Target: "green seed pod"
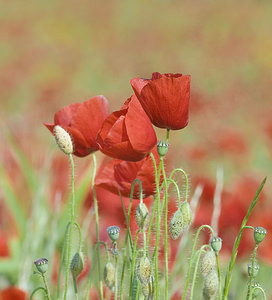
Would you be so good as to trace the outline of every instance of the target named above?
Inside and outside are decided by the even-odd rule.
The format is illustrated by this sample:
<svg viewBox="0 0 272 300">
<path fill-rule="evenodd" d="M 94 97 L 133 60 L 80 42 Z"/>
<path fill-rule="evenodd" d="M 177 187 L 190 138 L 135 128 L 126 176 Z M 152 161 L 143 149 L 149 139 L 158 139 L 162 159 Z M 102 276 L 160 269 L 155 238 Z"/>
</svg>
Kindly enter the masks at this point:
<svg viewBox="0 0 272 300">
<path fill-rule="evenodd" d="M 42 274 L 46 273 L 46 272 L 48 268 L 48 260 L 45 258 L 40 258 L 35 261 L 34 262 L 35 265 L 38 271 Z"/>
<path fill-rule="evenodd" d="M 168 142 L 164 141 L 159 141 L 157 144 L 157 151 L 160 157 L 164 157 L 166 154 L 168 150 L 169 145 Z"/>
<path fill-rule="evenodd" d="M 209 251 L 204 254 L 201 264 L 201 272 L 204 277 L 206 277 L 216 266 L 216 258 L 214 252 L 215 251 Z"/>
<path fill-rule="evenodd" d="M 169 231 L 173 239 L 176 240 L 180 235 L 183 231 L 184 230 L 183 213 L 179 210 L 177 210 L 173 216 L 170 221 L 169 227 Z"/>
<path fill-rule="evenodd" d="M 142 285 L 147 285 L 149 282 L 151 274 L 151 264 L 149 259 L 148 258 L 148 257 L 143 256 L 138 260 L 136 268 L 136 273 L 138 278 Z"/>
<path fill-rule="evenodd" d="M 141 230 L 145 230 L 147 227 L 149 223 L 149 212 L 145 204 L 144 203 L 140 203 L 137 207 L 135 216 L 136 220 L 136 221 L 138 225 Z"/>
<path fill-rule="evenodd" d="M 204 282 L 203 293 L 204 299 L 210 299 L 214 297 L 218 289 L 219 285 L 218 274 L 216 270 L 214 269 L 205 277 Z"/>
<path fill-rule="evenodd" d="M 152 274 L 150 277 L 149 283 L 146 285 L 142 285 L 142 291 L 145 298 L 145 300 L 153 300 L 154 298 L 154 277 Z"/>
<path fill-rule="evenodd" d="M 109 289 L 112 290 L 114 288 L 115 282 L 115 270 L 114 265 L 110 262 L 108 262 L 105 267 L 104 270 L 104 280 Z"/>
<path fill-rule="evenodd" d="M 78 275 L 82 272 L 84 265 L 84 259 L 83 254 L 80 250 L 80 252 L 76 252 L 70 264 L 70 269 L 72 274 L 74 278 L 78 277 Z"/>
<path fill-rule="evenodd" d="M 259 271 L 259 265 L 255 262 L 253 266 L 253 270 L 252 267 L 252 263 L 248 264 L 248 276 L 252 277 L 250 276 L 253 275 L 253 277 L 256 277 Z"/>
<path fill-rule="evenodd" d="M 267 230 L 265 228 L 261 227 L 255 227 L 254 230 L 254 239 L 256 244 L 258 244 L 262 242 L 267 233 Z"/>
<path fill-rule="evenodd" d="M 114 242 L 118 239 L 119 235 L 120 229 L 119 227 L 114 225 L 115 226 L 110 226 L 107 228 L 107 232 L 111 240 Z"/>
<path fill-rule="evenodd" d="M 210 242 L 210 244 L 213 250 L 218 254 L 220 251 L 222 247 L 222 239 L 220 237 L 216 236 L 212 237 L 212 238 Z"/>
<path fill-rule="evenodd" d="M 181 204 L 180 212 L 181 210 L 183 217 L 184 229 L 185 229 L 190 225 L 192 217 L 192 214 L 190 206 L 188 202 L 186 201 Z"/>
<path fill-rule="evenodd" d="M 261 287 L 259 283 L 256 281 L 252 281 L 251 286 L 252 294 L 253 298 L 258 298 L 256 297 L 260 294 L 260 290 L 259 287 Z"/>
<path fill-rule="evenodd" d="M 68 132 L 61 127 L 61 126 L 58 125 L 54 127 L 53 131 L 57 145 L 58 145 L 61 151 L 68 155 L 73 153 L 73 146 L 71 138 Z"/>
</svg>

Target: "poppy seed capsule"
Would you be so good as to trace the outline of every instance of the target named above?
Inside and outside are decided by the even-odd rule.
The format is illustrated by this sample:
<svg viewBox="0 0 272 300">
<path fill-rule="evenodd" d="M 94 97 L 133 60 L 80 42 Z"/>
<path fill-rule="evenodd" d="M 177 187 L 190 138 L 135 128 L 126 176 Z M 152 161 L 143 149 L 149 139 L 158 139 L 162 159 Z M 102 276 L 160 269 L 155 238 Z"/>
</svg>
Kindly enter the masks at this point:
<svg viewBox="0 0 272 300">
<path fill-rule="evenodd" d="M 216 266 L 216 258 L 214 252 L 215 251 L 207 251 L 203 257 L 201 264 L 201 272 L 204 277 L 206 277 Z"/>
<path fill-rule="evenodd" d="M 149 223 L 149 212 L 145 204 L 144 203 L 140 203 L 137 207 L 135 215 L 136 221 L 138 225 L 141 230 L 145 230 L 147 227 Z"/>
<path fill-rule="evenodd" d="M 211 299 L 216 293 L 218 289 L 219 283 L 218 278 L 218 274 L 216 270 L 214 269 L 205 277 L 204 281 L 204 285 L 203 292 L 204 299 Z"/>
<path fill-rule="evenodd" d="M 61 127 L 61 126 L 58 125 L 54 127 L 53 131 L 57 145 L 58 145 L 61 151 L 68 155 L 72 154 L 73 152 L 73 146 L 71 138 L 68 132 Z"/>
<path fill-rule="evenodd" d="M 192 214 L 190 206 L 188 202 L 186 201 L 181 204 L 180 210 L 182 213 L 183 217 L 184 229 L 188 227 L 189 226 L 191 222 Z"/>
<path fill-rule="evenodd" d="M 115 226 L 111 226 L 107 228 L 107 232 L 111 240 L 114 242 L 118 239 L 119 235 L 120 229 L 119 227 L 114 225 Z"/>
<path fill-rule="evenodd" d="M 169 227 L 169 231 L 173 239 L 176 240 L 180 235 L 184 229 L 183 215 L 181 211 L 179 210 L 177 210 L 173 216 L 170 221 Z"/>
<path fill-rule="evenodd" d="M 252 294 L 253 299 L 254 299 L 259 295 L 261 286 L 260 285 L 257 281 L 253 281 L 251 284 Z"/>
<path fill-rule="evenodd" d="M 254 230 L 254 239 L 256 244 L 258 244 L 263 241 L 263 240 L 265 237 L 267 233 L 267 230 L 265 228 L 261 227 L 255 227 Z"/>
<path fill-rule="evenodd" d="M 157 151 L 160 157 L 164 157 L 166 154 L 168 150 L 169 144 L 168 142 L 164 141 L 159 141 L 157 144 Z"/>
<path fill-rule="evenodd" d="M 46 272 L 48 268 L 48 260 L 45 258 L 40 258 L 35 261 L 34 262 L 35 265 L 38 271 L 42 274 L 46 273 Z"/>
<path fill-rule="evenodd" d="M 153 300 L 154 298 L 154 277 L 152 274 L 150 277 L 149 283 L 146 285 L 142 285 L 142 291 L 144 296 L 146 300 Z"/>
<path fill-rule="evenodd" d="M 115 284 L 115 270 L 114 265 L 110 262 L 108 262 L 105 267 L 104 270 L 104 280 L 109 289 L 112 290 Z"/>
<path fill-rule="evenodd" d="M 70 264 L 70 269 L 73 276 L 75 279 L 82 271 L 84 266 L 84 262 L 83 253 L 81 252 L 76 252 Z"/>
<path fill-rule="evenodd" d="M 136 268 L 136 273 L 138 278 L 142 285 L 147 285 L 150 279 L 151 273 L 151 265 L 150 261 L 147 257 L 143 256 L 138 261 Z"/>
<path fill-rule="evenodd" d="M 253 275 L 251 276 L 256 277 L 259 271 L 259 265 L 255 262 L 253 266 L 253 269 L 252 267 L 252 263 L 248 264 L 248 274 L 249 276 Z"/>
<path fill-rule="evenodd" d="M 222 247 L 222 239 L 220 237 L 216 236 L 215 236 L 210 240 L 210 244 L 213 250 L 218 254 Z"/>
</svg>

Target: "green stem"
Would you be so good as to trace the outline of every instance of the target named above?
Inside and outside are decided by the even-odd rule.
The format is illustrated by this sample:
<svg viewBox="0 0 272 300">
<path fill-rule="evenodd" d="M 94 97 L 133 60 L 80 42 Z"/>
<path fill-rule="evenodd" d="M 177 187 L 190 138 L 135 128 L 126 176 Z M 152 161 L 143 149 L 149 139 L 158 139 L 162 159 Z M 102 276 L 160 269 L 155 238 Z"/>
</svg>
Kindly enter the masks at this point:
<svg viewBox="0 0 272 300">
<path fill-rule="evenodd" d="M 160 166 L 159 164 L 159 169 L 157 173 L 156 161 L 152 153 L 150 153 L 150 157 L 152 158 L 155 174 L 156 192 L 155 200 L 156 206 L 156 216 L 157 214 L 156 223 L 156 239 L 154 252 L 155 258 L 155 299 L 159 299 L 159 292 L 158 273 L 158 268 L 159 270 L 158 263 L 158 252 L 159 248 L 160 230 L 160 224 L 161 220 L 160 215 L 160 189 L 159 185 L 160 173 Z"/>
<path fill-rule="evenodd" d="M 240 243 L 242 236 L 244 228 L 245 227 L 249 217 L 259 198 L 259 196 L 265 183 L 267 178 L 265 177 L 257 191 L 253 200 L 244 219 L 243 220 L 240 230 L 234 244 L 232 253 L 228 268 L 228 271 L 226 275 L 225 280 L 223 295 L 223 300 L 227 300 L 227 298 L 230 286 L 232 272 L 234 265 L 238 252 L 238 247 Z"/>
<path fill-rule="evenodd" d="M 251 291 L 249 296 L 249 300 L 252 300 L 253 292 L 254 294 L 255 290 L 260 290 L 262 292 L 263 298 L 265 300 L 266 300 L 266 296 L 264 291 L 263 288 L 259 287 L 261 286 L 258 286 L 254 287 Z"/>
<path fill-rule="evenodd" d="M 166 137 L 166 142 L 170 141 L 169 140 L 170 129 L 167 128 Z"/>
<path fill-rule="evenodd" d="M 114 299 L 117 300 L 118 298 L 118 255 L 115 255 L 115 295 Z"/>
<path fill-rule="evenodd" d="M 74 224 L 75 204 L 75 198 L 74 179 L 74 165 L 73 158 L 71 154 L 69 154 L 70 164 L 71 162 L 72 176 L 71 181 L 72 195 L 72 199 L 70 207 L 71 211 L 70 224 L 68 236 L 68 251 L 67 262 L 66 273 L 65 288 L 64 299 L 68 298 L 67 297 L 67 294 L 69 277 L 70 259 L 71 255 L 72 241 L 72 228 Z"/>
<path fill-rule="evenodd" d="M 219 280 L 218 283 L 219 289 L 218 287 L 219 295 L 219 300 L 221 300 L 222 295 L 221 294 L 221 275 L 220 266 L 219 257 L 219 253 L 217 252 L 215 252 L 217 265 L 218 279 Z"/>
<path fill-rule="evenodd" d="M 259 244 L 255 244 L 255 245 L 252 257 L 252 268 L 250 277 L 248 285 L 248 287 L 247 300 L 249 299 L 249 296 L 251 292 L 251 285 L 253 280 L 253 276 L 255 263 L 256 256 L 258 245 L 259 247 Z"/>
<path fill-rule="evenodd" d="M 89 296 L 91 285 L 91 281 L 93 269 L 95 259 L 95 255 L 97 248 L 98 246 L 99 248 L 99 244 L 95 244 L 95 246 L 93 250 L 92 257 L 92 261 L 91 261 L 92 263 L 89 275 L 88 278 L 89 276 L 88 287 L 87 286 L 86 300 L 90 299 L 89 298 Z"/>
<path fill-rule="evenodd" d="M 130 294 L 130 300 L 131 298 L 133 286 L 133 282 L 134 272 L 136 257 L 137 257 L 136 253 L 136 249 L 137 245 L 138 235 L 141 231 L 140 228 L 136 233 L 134 244 L 132 258 L 131 267 L 130 284 L 130 291 L 129 296 Z"/>
<path fill-rule="evenodd" d="M 73 275 L 73 284 L 76 297 L 76 300 L 78 300 L 78 293 L 76 279 Z"/>
<path fill-rule="evenodd" d="M 34 289 L 30 296 L 30 300 L 32 300 L 33 297 L 36 292 L 40 290 L 43 290 L 44 293 L 47 298 L 47 293 L 45 288 L 43 287 L 38 287 Z"/>
<path fill-rule="evenodd" d="M 100 240 L 99 239 L 99 221 L 98 206 L 95 188 L 95 184 L 96 168 L 96 157 L 93 151 L 92 155 L 93 161 L 93 171 L 91 183 L 93 195 L 94 205 L 95 210 L 96 230 L 96 236 L 97 242 L 99 245 Z M 103 287 L 101 271 L 100 252 L 100 248 L 98 245 L 97 252 L 98 267 L 99 285 L 99 295 L 101 300 L 103 299 Z"/>
<path fill-rule="evenodd" d="M 196 278 L 198 268 L 199 260 L 200 262 L 200 257 L 203 252 L 205 252 L 205 248 L 207 247 L 211 248 L 210 247 L 209 245 L 204 245 L 200 248 L 201 249 L 197 251 L 194 256 L 197 256 L 195 260 L 194 258 L 193 261 L 197 261 L 195 263 L 193 277 L 192 281 L 191 288 L 190 300 L 194 300 L 194 289 Z"/>
<path fill-rule="evenodd" d="M 172 179 L 173 175 L 177 172 L 181 172 L 184 176 L 185 180 L 185 198 L 184 196 L 185 200 L 184 201 L 186 202 L 188 198 L 189 182 L 187 173 L 182 169 L 180 168 L 176 168 L 178 169 L 173 170 L 170 175 L 169 178 L 170 179 Z M 179 209 L 181 204 L 179 201 Z"/>
<path fill-rule="evenodd" d="M 45 288 L 46 292 L 46 293 L 48 300 L 52 300 L 51 299 L 48 287 L 46 279 L 45 274 L 42 273 L 42 276 Z"/>
<path fill-rule="evenodd" d="M 78 229 L 79 238 L 78 251 L 78 252 L 81 251 L 82 241 L 82 236 L 81 229 L 78 223 L 76 222 L 74 222 L 75 227 Z"/>
<path fill-rule="evenodd" d="M 187 271 L 186 281 L 183 292 L 182 296 L 182 300 L 185 300 L 186 298 L 187 292 L 189 285 L 189 283 L 191 275 L 191 270 L 193 262 L 194 253 L 195 251 L 196 245 L 200 231 L 204 228 L 208 228 L 212 233 L 214 236 L 214 232 L 212 228 L 208 225 L 202 225 L 197 231 L 194 241 L 190 258 L 189 262 L 188 273 Z"/>
<path fill-rule="evenodd" d="M 151 231 L 152 227 L 155 214 L 156 209 L 156 205 L 154 203 L 153 205 L 152 212 L 148 228 L 147 237 L 147 248 L 149 248 L 150 243 L 150 239 Z"/>
</svg>

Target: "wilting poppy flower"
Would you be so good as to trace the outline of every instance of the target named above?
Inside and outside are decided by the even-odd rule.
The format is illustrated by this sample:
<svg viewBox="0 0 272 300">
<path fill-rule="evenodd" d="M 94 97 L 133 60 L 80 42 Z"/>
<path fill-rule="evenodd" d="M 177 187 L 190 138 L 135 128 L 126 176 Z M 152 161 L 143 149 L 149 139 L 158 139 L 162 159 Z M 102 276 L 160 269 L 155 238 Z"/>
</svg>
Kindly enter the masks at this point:
<svg viewBox="0 0 272 300">
<path fill-rule="evenodd" d="M 166 128 L 174 130 L 182 129 L 188 125 L 188 121 L 190 90 L 190 75 L 174 74 L 161 74 L 157 72 L 152 74 L 152 78 L 150 79 L 135 78 L 130 81 L 133 89 L 142 106 L 154 125 L 160 128 Z"/>
<path fill-rule="evenodd" d="M 0 295 L 1 295 L 0 299 L 3 300 L 26 300 L 26 293 L 20 289 L 16 287 L 11 286 L 7 288 L 3 290 L 2 290 Z"/>
<path fill-rule="evenodd" d="M 103 124 L 101 129 L 98 134 L 96 140 L 99 146 L 100 151 L 111 157 L 129 161 L 138 161 L 144 158 L 154 146 L 156 144 L 157 140 L 155 132 L 149 119 L 142 108 L 136 96 L 132 95 L 124 104 L 121 109 L 110 114 Z"/>
<path fill-rule="evenodd" d="M 54 124 L 50 123 L 43 123 L 53 134 L 53 130 L 56 125 L 59 125 L 63 128 L 69 133 L 72 138 L 74 146 L 74 153 L 76 156 L 83 157 L 88 155 L 92 152 L 98 150 L 99 148 L 95 140 L 97 133 L 101 127 L 102 124 L 108 115 L 108 105 L 107 101 L 104 96 L 99 95 L 99 96 L 94 97 L 89 100 L 82 103 L 74 103 L 62 109 L 55 114 L 54 120 Z"/>
<path fill-rule="evenodd" d="M 120 161 L 122 160 L 114 159 L 112 160 L 100 168 L 100 170 L 96 176 L 95 185 L 106 189 L 114 193 L 118 194 L 117 186 L 123 196 L 130 197 L 131 189 L 133 181 L 137 178 L 141 181 L 143 190 L 143 198 L 155 194 L 156 190 L 154 169 L 152 160 L 149 154 L 143 160 L 136 162 Z M 134 187 L 134 191 L 133 198 L 139 199 L 139 185 L 137 182 Z M 155 148 L 154 148 L 152 152 L 156 160 L 157 167 L 159 163 L 159 156 Z"/>
</svg>

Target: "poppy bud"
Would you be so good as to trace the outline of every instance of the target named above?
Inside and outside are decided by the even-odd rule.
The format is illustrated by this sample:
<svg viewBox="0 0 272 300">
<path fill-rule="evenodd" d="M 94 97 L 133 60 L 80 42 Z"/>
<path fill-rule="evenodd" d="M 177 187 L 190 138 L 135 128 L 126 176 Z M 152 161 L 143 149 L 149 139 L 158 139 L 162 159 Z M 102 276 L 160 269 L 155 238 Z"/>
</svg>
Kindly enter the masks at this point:
<svg viewBox="0 0 272 300">
<path fill-rule="evenodd" d="M 265 228 L 261 227 L 255 227 L 254 230 L 254 239 L 256 244 L 258 244 L 263 241 L 264 238 L 267 233 L 267 230 Z"/>
<path fill-rule="evenodd" d="M 76 252 L 70 264 L 70 269 L 73 276 L 75 279 L 82 271 L 84 266 L 84 262 L 83 253 L 81 252 Z"/>
<path fill-rule="evenodd" d="M 110 262 L 108 262 L 105 267 L 104 270 L 104 280 L 109 289 L 112 290 L 115 284 L 115 270 L 114 265 Z"/>
<path fill-rule="evenodd" d="M 151 265 L 150 261 L 147 257 L 143 256 L 138 261 L 136 269 L 136 273 L 139 280 L 143 285 L 147 285 L 150 279 L 151 273 Z"/>
<path fill-rule="evenodd" d="M 38 271 L 42 274 L 46 273 L 46 272 L 48 268 L 48 260 L 45 258 L 40 258 L 35 261 L 34 262 L 35 265 Z"/>
<path fill-rule="evenodd" d="M 204 280 L 204 284 L 203 293 L 204 299 L 211 299 L 216 293 L 218 289 L 219 285 L 218 274 L 216 270 L 214 269 L 206 276 Z"/>
<path fill-rule="evenodd" d="M 251 285 L 252 295 L 254 300 L 258 295 L 259 295 L 260 291 L 259 287 L 261 287 L 259 283 L 256 281 L 252 281 Z"/>
<path fill-rule="evenodd" d="M 213 250 L 218 254 L 222 247 L 222 239 L 220 237 L 216 236 L 215 236 L 210 240 L 210 244 Z"/>
<path fill-rule="evenodd" d="M 179 210 L 177 210 L 173 216 L 170 221 L 169 228 L 170 233 L 173 239 L 176 240 L 182 232 L 184 230 L 183 213 Z"/>
<path fill-rule="evenodd" d="M 164 141 L 159 141 L 157 144 L 157 151 L 160 157 L 164 157 L 166 154 L 168 150 L 169 144 L 168 142 Z"/>
<path fill-rule="evenodd" d="M 214 251 L 207 251 L 203 257 L 201 264 L 201 272 L 204 277 L 205 277 L 215 268 L 216 264 L 216 260 L 215 256 Z"/>
<path fill-rule="evenodd" d="M 144 203 L 140 203 L 137 207 L 135 216 L 136 220 L 136 221 L 138 225 L 141 230 L 145 230 L 147 227 L 149 223 L 149 212 L 145 204 Z"/>
<path fill-rule="evenodd" d="M 111 240 L 114 242 L 118 239 L 119 235 L 120 229 L 119 227 L 114 225 L 115 226 L 111 226 L 107 228 L 107 232 Z"/>
<path fill-rule="evenodd" d="M 192 219 L 191 215 L 192 215 L 190 206 L 188 202 L 186 201 L 181 204 L 180 210 L 182 213 L 183 219 L 184 229 L 189 226 L 191 222 L 191 217 Z"/>
<path fill-rule="evenodd" d="M 62 128 L 62 127 L 58 125 L 54 127 L 53 131 L 57 145 L 58 145 L 61 151 L 68 155 L 69 155 L 73 153 L 73 146 L 71 138 L 67 131 Z"/>
<path fill-rule="evenodd" d="M 150 277 L 149 283 L 147 285 L 143 285 L 142 287 L 142 291 L 146 300 L 150 300 L 154 299 L 154 277 L 152 274 Z"/>
<path fill-rule="evenodd" d="M 250 277 L 253 273 L 253 277 L 256 277 L 259 271 L 259 265 L 255 262 L 253 266 L 253 269 L 252 267 L 252 263 L 248 264 L 248 274 Z"/>
</svg>

